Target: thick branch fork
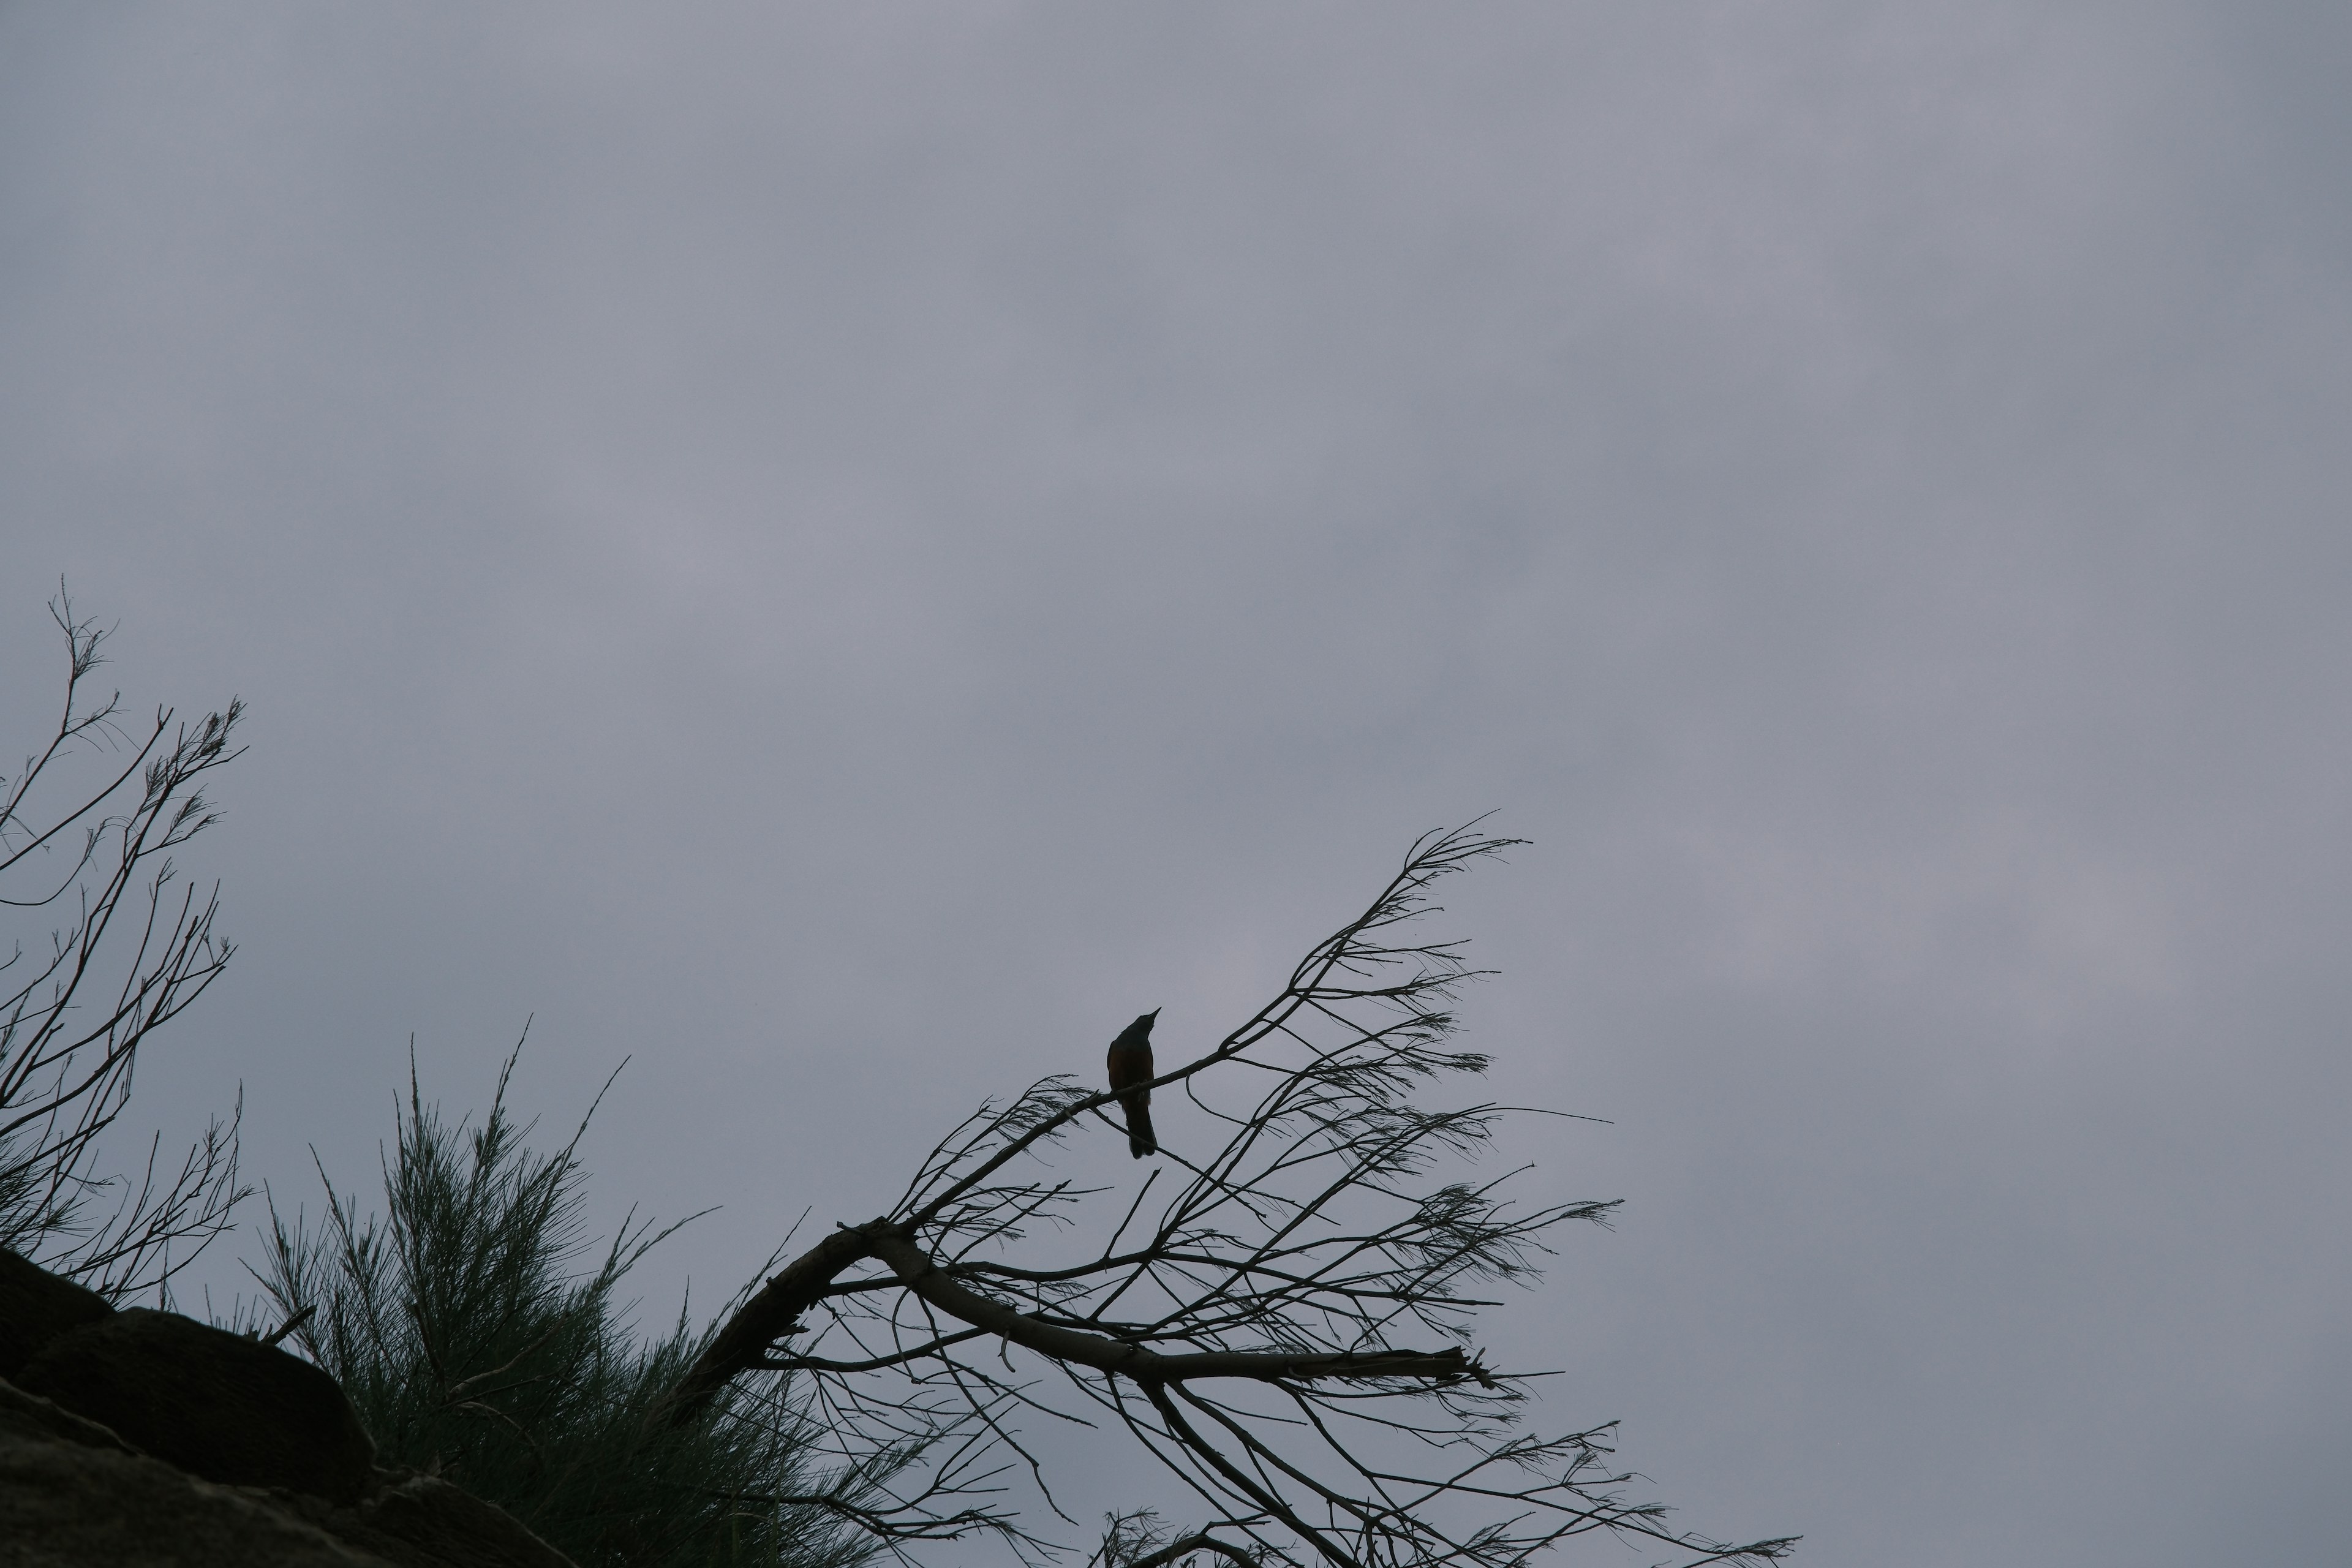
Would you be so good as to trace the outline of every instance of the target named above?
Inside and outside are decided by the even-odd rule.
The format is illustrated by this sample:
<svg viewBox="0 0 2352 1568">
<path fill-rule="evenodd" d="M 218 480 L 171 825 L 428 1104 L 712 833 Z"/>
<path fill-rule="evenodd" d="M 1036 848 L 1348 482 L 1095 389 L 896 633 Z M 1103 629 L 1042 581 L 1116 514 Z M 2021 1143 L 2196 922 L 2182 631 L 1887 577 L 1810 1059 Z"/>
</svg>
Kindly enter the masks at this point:
<svg viewBox="0 0 2352 1568">
<path fill-rule="evenodd" d="M 680 1425 L 703 1409 L 732 1378 L 761 1364 L 772 1343 L 799 1331 L 801 1315 L 815 1305 L 838 1275 L 869 1254 L 867 1240 L 858 1229 L 837 1229 L 768 1280 L 761 1290 L 734 1313 L 665 1403 L 660 1418 Z"/>
<path fill-rule="evenodd" d="M 1467 1379 L 1493 1388 L 1492 1375 L 1456 1347 L 1439 1352 L 1318 1352 L 1221 1351 L 1167 1354 L 1108 1336 L 1053 1325 L 961 1285 L 938 1265 L 899 1226 L 880 1218 L 861 1226 L 838 1228 L 770 1279 L 729 1321 L 667 1401 L 667 1419 L 681 1421 L 703 1406 L 735 1375 L 765 1363 L 775 1342 L 799 1331 L 801 1315 L 816 1304 L 841 1273 L 867 1257 L 884 1263 L 914 1295 L 965 1323 L 1055 1359 L 1144 1382 L 1178 1383 L 1204 1378 L 1231 1377 L 1269 1382 L 1413 1378 L 1448 1384 Z"/>
<path fill-rule="evenodd" d="M 1051 1324 L 960 1284 L 897 1226 L 878 1220 L 858 1229 L 868 1254 L 887 1266 L 909 1291 L 950 1316 L 1047 1356 L 1149 1384 L 1176 1384 L 1202 1378 L 1244 1378 L 1267 1382 L 1414 1378 L 1446 1383 L 1473 1379 L 1493 1387 L 1492 1376 L 1456 1347 L 1439 1352 L 1394 1351 L 1364 1353 L 1217 1351 L 1167 1354 L 1108 1336 Z"/>
</svg>

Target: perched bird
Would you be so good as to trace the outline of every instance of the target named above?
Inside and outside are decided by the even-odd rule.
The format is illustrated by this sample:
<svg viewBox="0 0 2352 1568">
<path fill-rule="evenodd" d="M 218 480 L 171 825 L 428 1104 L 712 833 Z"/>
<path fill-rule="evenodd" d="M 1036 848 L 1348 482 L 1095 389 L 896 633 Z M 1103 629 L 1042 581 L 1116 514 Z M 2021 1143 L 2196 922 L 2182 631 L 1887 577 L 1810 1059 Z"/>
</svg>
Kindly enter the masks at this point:
<svg viewBox="0 0 2352 1568">
<path fill-rule="evenodd" d="M 1113 1091 L 1124 1091 L 1131 1085 L 1146 1085 L 1155 1076 L 1150 1037 L 1159 1008 L 1138 1017 L 1119 1034 L 1108 1049 L 1108 1085 Z M 1138 1159 L 1157 1153 L 1158 1148 L 1148 1110 L 1150 1089 L 1141 1087 L 1120 1096 L 1129 1129 L 1131 1155 Z"/>
</svg>

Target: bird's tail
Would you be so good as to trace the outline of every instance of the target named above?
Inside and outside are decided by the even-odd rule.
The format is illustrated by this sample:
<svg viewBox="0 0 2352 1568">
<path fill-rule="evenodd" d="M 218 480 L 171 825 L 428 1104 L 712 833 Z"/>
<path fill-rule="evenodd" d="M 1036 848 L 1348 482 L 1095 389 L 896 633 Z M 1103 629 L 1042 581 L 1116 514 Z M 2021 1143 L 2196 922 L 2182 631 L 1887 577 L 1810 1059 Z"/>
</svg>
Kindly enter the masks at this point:
<svg viewBox="0 0 2352 1568">
<path fill-rule="evenodd" d="M 1138 1159 L 1157 1154 L 1158 1148 L 1147 1105 L 1138 1098 L 1123 1102 L 1129 1128 L 1131 1156 Z"/>
</svg>

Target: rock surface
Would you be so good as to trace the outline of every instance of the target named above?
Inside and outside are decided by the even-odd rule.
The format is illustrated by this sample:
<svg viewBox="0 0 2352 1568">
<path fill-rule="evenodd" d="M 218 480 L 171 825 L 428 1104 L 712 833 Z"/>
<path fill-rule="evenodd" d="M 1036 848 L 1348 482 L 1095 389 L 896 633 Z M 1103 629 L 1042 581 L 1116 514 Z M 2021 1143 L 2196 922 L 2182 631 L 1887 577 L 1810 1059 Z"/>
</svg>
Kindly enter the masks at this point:
<svg viewBox="0 0 2352 1568">
<path fill-rule="evenodd" d="M 0 1347 L 29 1345 L 16 1370 L 44 1386 L 41 1394 L 0 1375 L 0 1568 L 573 1568 L 570 1562 L 508 1513 L 437 1478 L 373 1468 L 366 1438 L 341 1392 L 323 1372 L 281 1352 L 166 1312 L 108 1310 L 101 1300 L 0 1251 Z M 267 1485 L 219 1479 L 258 1464 L 276 1478 Z M 294 1452 L 310 1442 L 330 1450 L 324 1458 Z M 100 1413 L 118 1415 L 138 1440 Z M 308 1478 L 300 1490 L 285 1477 Z"/>
<path fill-rule="evenodd" d="M 46 1271 L 8 1248 L 0 1247 L 0 1378 L 16 1379 L 26 1363 L 51 1340 L 67 1331 L 110 1315 L 112 1310 L 103 1298 L 81 1286 Z"/>
<path fill-rule="evenodd" d="M 311 1499 L 287 1498 L 286 1502 L 299 1516 L 319 1524 L 345 1543 L 370 1551 L 405 1568 L 573 1568 L 572 1561 L 539 1539 L 512 1516 L 436 1477 L 379 1471 L 375 1487 L 354 1509 L 330 1509 Z"/>
<path fill-rule="evenodd" d="M 289 1489 L 346 1503 L 356 1501 L 370 1481 L 374 1447 L 339 1384 L 320 1368 L 271 1346 L 165 1311 L 131 1308 L 50 1338 L 15 1377 L 18 1386 L 109 1427 L 141 1451 L 213 1482 Z"/>
</svg>

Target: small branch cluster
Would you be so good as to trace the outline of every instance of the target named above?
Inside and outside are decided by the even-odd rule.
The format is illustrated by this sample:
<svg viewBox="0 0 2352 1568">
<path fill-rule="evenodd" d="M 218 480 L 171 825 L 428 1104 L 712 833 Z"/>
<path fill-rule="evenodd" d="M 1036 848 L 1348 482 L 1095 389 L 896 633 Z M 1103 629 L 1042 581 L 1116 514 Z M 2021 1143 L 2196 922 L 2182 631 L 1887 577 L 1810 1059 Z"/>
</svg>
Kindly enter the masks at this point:
<svg viewBox="0 0 2352 1568">
<path fill-rule="evenodd" d="M 899 1450 L 916 1430 L 959 1435 L 948 1493 L 967 1500 L 1023 1466 L 1058 1513 L 1042 1465 L 1015 1423 L 1024 1413 L 1123 1428 L 1195 1496 L 1214 1522 L 1172 1540 L 1130 1524 L 1113 1531 L 1098 1559 L 1129 1568 L 1182 1560 L 1476 1568 L 1517 1564 L 1571 1537 L 1599 1531 L 1671 1548 L 1685 1563 L 1760 1562 L 1784 1554 L 1786 1540 L 1731 1545 L 1667 1528 L 1659 1507 L 1625 1500 L 1604 1427 L 1544 1438 L 1523 1430 L 1528 1378 L 1493 1370 L 1470 1346 L 1473 1320 L 1502 1287 L 1532 1284 L 1559 1226 L 1607 1220 L 1607 1202 L 1519 1207 L 1496 1179 L 1473 1183 L 1464 1173 L 1511 1109 L 1489 1102 L 1431 1109 L 1416 1098 L 1433 1083 L 1484 1071 L 1485 1058 L 1454 1047 L 1453 1001 L 1473 972 L 1456 944 L 1412 939 L 1435 882 L 1512 845 L 1474 827 L 1423 838 L 1369 909 L 1310 951 L 1275 997 L 1207 1051 L 1151 1082 L 1185 1095 L 1224 1141 L 1197 1160 L 1162 1149 L 1180 1176 L 1163 1192 L 1158 1172 L 1124 1205 L 1038 1168 L 1055 1145 L 1093 1119 L 1112 1129 L 1111 1095 L 1058 1077 L 967 1119 L 925 1157 L 896 1206 L 872 1221 L 836 1229 L 751 1295 L 672 1397 L 684 1412 L 752 1368 L 803 1375 L 840 1458 Z M 960 1515 L 1027 1543 L 997 1501 Z M 907 1500 L 911 1515 L 933 1522 L 937 1496 Z"/>
<path fill-rule="evenodd" d="M 63 918 L 31 952 L 20 937 L 0 963 L 0 1242 L 116 1298 L 166 1281 L 226 1226 L 230 1209 L 247 1192 L 237 1182 L 238 1115 L 213 1122 L 173 1172 L 152 1140 L 140 1180 L 93 1173 L 96 1144 L 127 1105 L 138 1050 L 148 1037 L 194 1002 L 222 972 L 235 950 L 214 933 L 219 892 L 181 881 L 171 853 L 216 820 L 201 793 L 204 776 L 240 756 L 232 741 L 244 710 L 238 701 L 189 727 L 162 709 L 142 738 L 128 731 L 119 691 L 100 703 L 83 700 L 107 632 L 74 615 L 62 592 L 50 609 L 68 645 L 68 675 L 59 721 L 19 772 L 0 783 L 0 908 Z M 58 763 L 91 747 L 129 754 L 98 782 L 51 800 Z"/>
</svg>

